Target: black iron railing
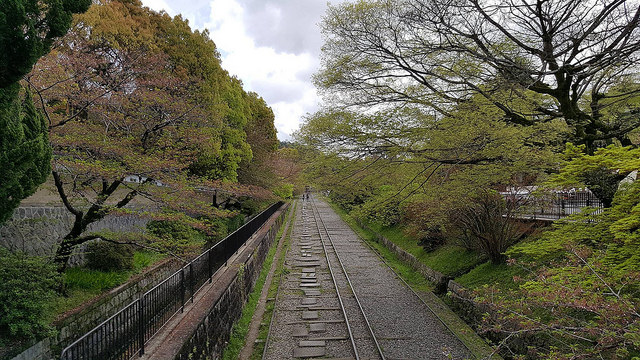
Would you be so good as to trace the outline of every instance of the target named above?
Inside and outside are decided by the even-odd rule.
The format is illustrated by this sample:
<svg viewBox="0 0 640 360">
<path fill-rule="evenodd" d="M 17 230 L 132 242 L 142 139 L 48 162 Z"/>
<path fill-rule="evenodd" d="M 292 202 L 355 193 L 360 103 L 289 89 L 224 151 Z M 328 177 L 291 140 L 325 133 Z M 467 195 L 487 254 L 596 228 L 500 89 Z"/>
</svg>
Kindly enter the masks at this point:
<svg viewBox="0 0 640 360">
<path fill-rule="evenodd" d="M 95 360 L 129 359 L 136 355 L 144 355 L 144 345 L 153 336 L 179 311 L 184 310 L 184 306 L 206 282 L 210 282 L 216 271 L 283 205 L 279 202 L 265 210 L 160 283 L 64 349 L 61 355 L 62 360 Z"/>
<path fill-rule="evenodd" d="M 593 213 L 596 214 L 603 212 L 603 204 L 594 194 L 589 191 L 559 191 L 536 197 L 528 197 L 524 199 L 518 199 L 518 208 L 516 211 L 519 217 L 524 217 L 533 219 L 552 220 L 563 218 L 575 214 L 583 212 L 585 208 L 594 208 Z M 506 197 L 507 201 L 513 200 L 513 197 Z"/>
</svg>

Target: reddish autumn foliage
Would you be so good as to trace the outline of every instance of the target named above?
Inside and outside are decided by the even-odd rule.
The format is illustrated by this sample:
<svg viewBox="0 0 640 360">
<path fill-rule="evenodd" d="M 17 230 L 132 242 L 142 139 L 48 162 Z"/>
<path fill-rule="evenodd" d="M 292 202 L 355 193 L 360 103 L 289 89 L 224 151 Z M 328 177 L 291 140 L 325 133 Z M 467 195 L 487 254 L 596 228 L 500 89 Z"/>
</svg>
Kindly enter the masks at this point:
<svg viewBox="0 0 640 360">
<path fill-rule="evenodd" d="M 193 32 L 182 18 L 155 13 L 136 1 L 104 1 L 93 5 L 86 14 L 76 17 L 71 31 L 56 44 L 52 52 L 38 63 L 27 79 L 47 117 L 54 154 L 53 174 L 56 187 L 64 205 L 75 217 L 74 227 L 62 240 L 55 258 L 63 269 L 75 245 L 105 235 L 86 233 L 88 225 L 111 213 L 141 212 L 150 217 L 179 219 L 197 227 L 207 229 L 207 218 L 228 215 L 210 206 L 213 188 L 223 188 L 234 193 L 265 198 L 271 195 L 265 189 L 234 184 L 240 162 L 251 160 L 251 150 L 245 139 L 245 126 L 252 116 L 248 100 L 256 97 L 244 93 L 238 80 L 230 77 L 220 66 L 219 56 L 207 33 Z"/>
</svg>

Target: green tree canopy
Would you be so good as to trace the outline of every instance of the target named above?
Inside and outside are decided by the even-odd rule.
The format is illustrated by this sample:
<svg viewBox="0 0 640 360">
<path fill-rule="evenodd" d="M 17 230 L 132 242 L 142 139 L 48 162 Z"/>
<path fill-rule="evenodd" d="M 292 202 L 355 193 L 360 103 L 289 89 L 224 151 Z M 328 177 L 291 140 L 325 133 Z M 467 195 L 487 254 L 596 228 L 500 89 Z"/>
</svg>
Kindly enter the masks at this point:
<svg viewBox="0 0 640 360">
<path fill-rule="evenodd" d="M 485 189 L 516 185 L 528 185 L 517 179 L 522 176 L 532 179 L 541 176 L 558 162 L 556 153 L 562 149 L 562 135 L 568 130 L 561 120 L 529 126 L 522 126 L 504 123 L 499 110 L 489 105 L 482 96 L 476 96 L 461 104 L 448 116 L 440 118 L 414 107 L 379 111 L 372 115 L 345 111 L 335 112 L 320 112 L 309 117 L 296 135 L 300 141 L 316 151 L 308 151 L 307 169 L 308 179 L 320 188 L 330 189 L 332 197 L 348 209 L 356 211 L 357 216 L 373 218 L 388 225 L 403 221 L 411 227 L 414 234 L 423 234 L 436 226 L 445 231 L 453 230 L 450 216 L 468 205 Z"/>
<path fill-rule="evenodd" d="M 192 31 L 184 19 L 152 11 L 135 1 L 102 1 L 93 5 L 86 13 L 76 17 L 72 28 L 49 55 L 42 58 L 29 75 L 29 79 L 48 118 L 51 144 L 54 150 L 54 181 L 63 203 L 75 218 L 74 226 L 62 240 L 55 258 L 63 269 L 74 247 L 94 238 L 116 235 L 86 232 L 89 225 L 109 214 L 144 212 L 146 216 L 161 220 L 178 220 L 213 233 L 211 218 L 230 214 L 212 208 L 206 191 L 222 187 L 239 194 L 265 196 L 265 189 L 234 184 L 240 162 L 251 158 L 251 150 L 246 141 L 245 127 L 250 116 L 250 104 L 240 82 L 221 68 L 215 45 L 205 32 Z M 147 209 L 132 208 L 132 200 L 146 198 Z"/>
<path fill-rule="evenodd" d="M 622 147 L 614 145 L 598 149 L 591 155 L 584 154 L 584 146 L 577 146 L 567 143 L 565 153 L 565 160 L 559 173 L 555 175 L 548 181 L 548 185 L 554 187 L 560 186 L 565 188 L 583 186 L 589 188 L 602 202 L 605 207 L 610 208 L 621 181 L 633 171 L 640 169 L 640 148 Z"/>
<path fill-rule="evenodd" d="M 255 93 L 248 93 L 245 101 L 249 103 L 250 113 L 245 129 L 248 144 L 251 146 L 252 158 L 250 161 L 245 160 L 240 166 L 238 180 L 244 183 L 253 184 L 265 187 L 271 187 L 276 185 L 277 179 L 274 169 L 274 162 L 278 145 L 277 132 L 274 125 L 274 115 L 272 109 L 268 106 L 264 100 Z"/>
<path fill-rule="evenodd" d="M 590 151 L 601 144 L 617 140 L 629 144 L 628 133 L 640 125 L 638 102 L 638 65 L 640 6 L 637 1 L 616 1 L 602 2 L 594 0 L 520 1 L 379 0 L 361 1 L 331 6 L 321 25 L 325 38 L 322 69 L 316 77 L 316 84 L 324 90 L 328 101 L 338 106 L 361 110 L 384 107 L 422 106 L 443 117 L 474 94 L 480 95 L 501 112 L 504 122 L 526 126 L 561 118 L 571 129 L 567 140 L 586 145 Z M 522 99 L 526 99 L 532 106 L 518 106 Z M 528 96 L 526 92 L 533 92 L 539 96 Z"/>
</svg>

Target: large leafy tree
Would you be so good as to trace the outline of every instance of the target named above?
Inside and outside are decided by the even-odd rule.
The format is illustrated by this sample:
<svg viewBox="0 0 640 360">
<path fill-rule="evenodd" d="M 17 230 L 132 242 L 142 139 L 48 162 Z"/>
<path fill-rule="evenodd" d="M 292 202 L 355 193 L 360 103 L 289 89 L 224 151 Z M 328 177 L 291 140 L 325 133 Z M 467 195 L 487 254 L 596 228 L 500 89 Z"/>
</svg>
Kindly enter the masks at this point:
<svg viewBox="0 0 640 360">
<path fill-rule="evenodd" d="M 211 143 L 200 151 L 196 160 L 191 167 L 191 172 L 196 175 L 204 176 L 210 179 L 220 179 L 237 180 L 238 169 L 241 162 L 250 160 L 252 156 L 251 147 L 246 141 L 245 127 L 250 116 L 251 111 L 248 104 L 245 100 L 246 95 L 242 87 L 241 81 L 233 77 L 229 78 L 225 71 L 226 81 L 220 90 L 220 101 L 226 106 L 222 112 L 222 125 L 219 129 L 219 141 Z"/>
<path fill-rule="evenodd" d="M 190 89 L 190 96 L 197 100 L 201 109 L 209 114 L 208 123 L 216 141 L 210 141 L 201 148 L 196 161 L 190 167 L 190 173 L 216 180 L 236 180 L 240 162 L 249 161 L 252 157 L 250 145 L 246 141 L 245 127 L 251 122 L 251 111 L 247 93 L 243 90 L 241 81 L 231 76 L 221 67 L 219 55 L 215 44 L 209 37 L 207 31 L 192 31 L 187 21 L 178 16 L 172 19 L 165 14 L 153 20 L 160 29 L 155 35 L 156 46 L 169 56 L 171 66 L 189 79 L 187 83 Z"/>
<path fill-rule="evenodd" d="M 265 187 L 273 187 L 277 180 L 274 171 L 273 162 L 276 156 L 276 152 L 278 148 L 277 132 L 274 125 L 274 116 L 273 112 L 263 99 L 254 93 L 248 93 L 247 100 L 250 110 L 250 116 L 245 127 L 245 131 L 247 136 L 247 141 L 251 147 L 252 155 L 252 159 L 241 164 L 239 171 L 239 181 L 244 183 L 253 184 Z"/>
<path fill-rule="evenodd" d="M 297 136 L 301 142 L 326 154 L 315 158 L 329 160 L 319 162 L 315 179 L 328 176 L 319 169 L 329 167 L 337 176 L 329 176 L 340 188 L 349 182 L 362 186 L 369 183 L 376 187 L 387 184 L 396 189 L 385 196 L 387 206 L 395 206 L 412 197 L 440 193 L 449 187 L 452 192 L 469 193 L 469 189 L 507 183 L 515 173 L 540 172 L 551 166 L 553 150 L 560 145 L 560 136 L 567 129 L 560 121 L 526 127 L 516 126 L 503 122 L 499 110 L 492 106 L 480 95 L 460 104 L 445 117 L 439 118 L 419 107 L 409 107 L 379 111 L 373 114 L 365 114 L 348 111 L 322 111 L 307 118 Z M 430 191 L 433 184 L 438 184 L 438 189 Z M 347 193 L 358 194 L 352 188 Z M 345 160 L 349 164 L 339 165 Z"/>
<path fill-rule="evenodd" d="M 638 65 L 640 6 L 636 1 L 619 0 L 602 2 L 593 0 L 517 1 L 380 0 L 347 3 L 330 7 L 322 25 L 326 40 L 323 49 L 323 66 L 316 78 L 319 87 L 326 90 L 328 99 L 334 104 L 359 109 L 414 105 L 428 108 L 444 117 L 473 94 L 479 94 L 500 111 L 505 122 L 525 126 L 562 118 L 572 130 L 568 138 L 575 143 L 587 145 L 589 151 L 600 145 L 614 140 L 629 143 L 628 133 L 640 125 L 638 113 Z M 532 106 L 522 108 L 517 105 L 524 97 Z"/>
<path fill-rule="evenodd" d="M 193 32 L 183 19 L 153 12 L 136 1 L 106 1 L 92 6 L 87 13 L 77 17 L 69 34 L 60 40 L 53 51 L 38 63 L 29 78 L 48 117 L 51 143 L 54 151 L 53 177 L 62 202 L 75 218 L 73 229 L 62 238 L 55 258 L 63 270 L 75 246 L 97 237 L 121 242 L 112 234 L 99 234 L 89 231 L 89 225 L 110 214 L 141 212 L 152 218 L 180 220 L 204 229 L 208 228 L 206 218 L 225 215 L 209 206 L 210 200 L 203 190 L 233 185 L 218 180 L 235 180 L 238 163 L 251 155 L 244 138 L 242 87 L 222 69 L 215 46 L 205 33 Z M 250 195 L 260 193 L 261 189 L 233 187 L 232 191 Z M 194 164 L 200 164 L 203 158 L 214 159 L 209 163 L 195 168 L 206 169 L 201 174 L 194 172 Z"/>
<path fill-rule="evenodd" d="M 18 82 L 32 67 L 39 58 L 48 52 L 54 39 L 65 34 L 71 23 L 72 14 L 85 11 L 90 4 L 91 0 L 68 0 L 60 1 L 38 0 L 7 0 L 0 3 L 0 170 L 0 223 L 6 221 L 11 215 L 22 199 L 32 194 L 41 183 L 45 181 L 49 173 L 51 154 L 46 135 L 46 127 L 42 115 L 35 110 L 29 93 L 21 92 L 21 87 Z"/>
<path fill-rule="evenodd" d="M 325 38 L 321 71 L 314 78 L 326 101 L 323 110 L 309 117 L 299 134 L 301 141 L 325 153 L 311 169 L 337 181 L 339 186 L 325 182 L 335 195 L 364 215 L 372 215 L 383 221 L 395 221 L 410 212 L 420 212 L 411 221 L 416 234 L 424 234 L 434 229 L 453 228 L 448 213 L 468 208 L 478 191 L 510 185 L 532 185 L 535 180 L 558 167 L 558 155 L 567 140 L 580 144 L 587 154 L 608 143 L 631 143 L 633 131 L 640 125 L 638 114 L 638 31 L 640 8 L 636 1 L 532 1 L 362 0 L 330 7 L 321 25 Z M 602 172 L 583 175 L 609 183 L 616 174 Z"/>
</svg>

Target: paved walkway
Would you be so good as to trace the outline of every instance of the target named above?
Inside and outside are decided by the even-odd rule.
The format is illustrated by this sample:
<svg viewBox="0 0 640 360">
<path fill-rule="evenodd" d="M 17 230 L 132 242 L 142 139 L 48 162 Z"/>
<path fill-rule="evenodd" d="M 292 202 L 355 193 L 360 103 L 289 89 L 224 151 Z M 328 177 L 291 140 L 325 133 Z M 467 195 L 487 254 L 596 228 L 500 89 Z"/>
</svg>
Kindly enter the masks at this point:
<svg viewBox="0 0 640 360">
<path fill-rule="evenodd" d="M 274 320 L 267 346 L 265 359 L 283 359 L 321 357 L 332 358 L 389 359 L 464 359 L 472 357 L 461 341 L 456 338 L 424 304 L 339 217 L 327 204 L 317 199 L 312 199 L 301 203 L 296 214 L 296 219 L 292 234 L 292 246 L 286 257 L 285 265 L 288 273 L 281 284 L 281 290 L 277 300 Z"/>
</svg>

